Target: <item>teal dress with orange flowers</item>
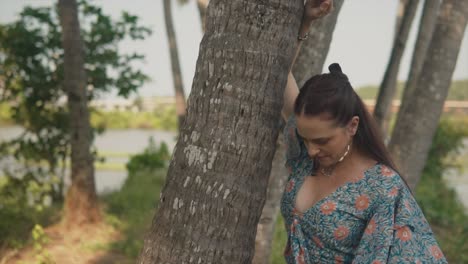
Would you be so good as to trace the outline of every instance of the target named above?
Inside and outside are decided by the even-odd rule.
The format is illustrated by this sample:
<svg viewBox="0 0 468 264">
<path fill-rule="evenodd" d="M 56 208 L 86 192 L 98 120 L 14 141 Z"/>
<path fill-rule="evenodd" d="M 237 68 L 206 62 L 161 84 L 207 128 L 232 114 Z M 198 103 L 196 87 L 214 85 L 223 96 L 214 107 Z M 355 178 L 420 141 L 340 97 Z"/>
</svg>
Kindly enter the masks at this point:
<svg viewBox="0 0 468 264">
<path fill-rule="evenodd" d="M 377 164 L 367 170 L 360 178 L 341 186 L 334 192 L 322 199 L 302 214 L 295 209 L 295 199 L 305 177 L 309 177 L 313 164 L 302 141 L 297 137 L 296 130 L 295 118 L 293 115 L 288 121 L 285 128 L 285 136 L 287 148 L 286 165 L 291 172 L 287 181 L 281 203 L 281 211 L 284 218 L 288 236 L 288 240 L 284 254 L 287 264 L 298 263 L 357 263 L 361 264 L 370 263 L 447 263 L 447 262 L 436 241 L 430 227 L 417 203 L 401 178 L 394 170 L 382 164 Z"/>
</svg>

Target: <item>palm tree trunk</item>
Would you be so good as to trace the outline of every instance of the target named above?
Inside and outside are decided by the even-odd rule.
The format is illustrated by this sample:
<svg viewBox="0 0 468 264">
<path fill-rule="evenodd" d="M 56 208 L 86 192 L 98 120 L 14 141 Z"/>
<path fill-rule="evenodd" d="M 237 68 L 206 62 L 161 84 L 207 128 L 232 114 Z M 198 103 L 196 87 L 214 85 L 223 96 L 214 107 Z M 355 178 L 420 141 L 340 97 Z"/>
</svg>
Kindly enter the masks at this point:
<svg viewBox="0 0 468 264">
<path fill-rule="evenodd" d="M 416 86 L 410 96 L 404 99 L 400 112 L 400 117 L 395 126 L 389 149 L 395 158 L 412 189 L 414 189 L 418 183 L 427 158 L 428 152 L 442 112 L 444 102 L 447 96 L 464 32 L 466 27 L 468 15 L 468 1 L 450 0 L 444 0 L 441 6 L 431 42 Z"/>
<path fill-rule="evenodd" d="M 383 135 L 386 137 L 387 132 L 391 115 L 391 106 L 394 96 L 395 98 L 396 87 L 400 63 L 401 59 L 403 55 L 411 26 L 413 20 L 415 15 L 419 0 L 408 0 L 400 27 L 398 31 L 398 37 L 396 37 L 392 50 L 389 63 L 385 72 L 382 83 L 381 83 L 374 111 L 374 116 L 381 129 Z"/>
<path fill-rule="evenodd" d="M 299 87 L 302 87 L 306 80 L 312 76 L 322 72 L 324 62 L 328 53 L 334 30 L 339 12 L 344 2 L 343 0 L 333 0 L 334 4 L 335 10 L 324 18 L 316 20 L 313 22 L 310 28 L 309 37 L 303 44 L 301 51 L 293 68 L 293 73 L 298 83 Z"/>
<path fill-rule="evenodd" d="M 281 134 L 278 138 L 276 150 L 272 165 L 272 169 L 269 177 L 266 201 L 258 224 L 255 245 L 255 254 L 252 263 L 255 264 L 271 264 L 270 259 L 275 227 L 280 205 L 280 201 L 284 186 L 289 173 L 286 168 L 284 159 L 285 155 L 285 147 L 283 137 Z"/>
<path fill-rule="evenodd" d="M 402 20 L 404 15 L 406 6 L 407 6 L 408 0 L 399 0 L 398 6 L 397 9 L 397 16 L 395 26 L 395 30 L 394 41 L 396 40 L 398 36 L 398 32 L 401 25 Z"/>
<path fill-rule="evenodd" d="M 248 263 L 252 260 L 255 242 L 256 229 L 265 200 L 267 186 L 278 133 L 278 124 L 288 69 L 293 57 L 295 43 L 303 9 L 302 0 L 257 2 L 237 0 L 226 1 L 212 0 L 208 8 L 206 32 L 201 43 L 192 90 L 189 100 L 186 121 L 182 127 L 169 169 L 166 183 L 161 193 L 159 208 L 153 220 L 152 226 L 146 236 L 138 263 Z"/>
<path fill-rule="evenodd" d="M 93 157 L 90 151 L 90 146 L 92 141 L 86 89 L 87 82 L 84 66 L 84 54 L 83 43 L 80 34 L 80 27 L 78 17 L 77 4 L 75 0 L 59 0 L 59 9 L 60 21 L 62 29 L 62 41 L 64 52 L 64 86 L 68 95 L 68 103 L 70 115 L 70 124 L 71 164 L 71 185 L 67 193 L 65 204 L 65 214 L 64 219 L 66 224 L 83 224 L 99 220 L 100 218 L 94 179 L 94 172 Z"/>
<path fill-rule="evenodd" d="M 403 93 L 402 100 L 405 100 L 405 98 L 411 98 L 411 94 L 414 89 L 417 85 L 416 81 L 418 80 L 424 60 L 426 57 L 427 52 L 434 30 L 436 22 L 437 17 L 437 13 L 439 9 L 440 5 L 440 0 L 425 0 L 423 9 L 417 38 L 411 62 L 410 69 Z M 400 118 L 400 114 L 396 119 Z"/>
<path fill-rule="evenodd" d="M 186 111 L 186 106 L 184 89 L 183 85 L 179 59 L 177 45 L 176 37 L 173 24 L 171 2 L 173 0 L 163 0 L 164 10 L 164 15 L 169 48 L 172 74 L 175 92 L 176 106 L 176 111 L 178 118 L 179 131 L 182 126 L 185 117 Z"/>
</svg>

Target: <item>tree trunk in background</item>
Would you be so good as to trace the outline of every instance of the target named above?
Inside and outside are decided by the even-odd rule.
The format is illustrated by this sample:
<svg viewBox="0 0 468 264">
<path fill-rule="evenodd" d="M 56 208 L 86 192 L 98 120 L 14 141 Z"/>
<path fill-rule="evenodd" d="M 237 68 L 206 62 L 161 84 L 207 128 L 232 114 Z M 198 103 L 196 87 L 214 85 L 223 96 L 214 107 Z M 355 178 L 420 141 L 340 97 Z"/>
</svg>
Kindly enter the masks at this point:
<svg viewBox="0 0 468 264">
<path fill-rule="evenodd" d="M 391 108 L 393 99 L 395 95 L 400 62 L 403 55 L 411 26 L 413 20 L 418 6 L 419 0 L 408 0 L 398 33 L 393 45 L 389 63 L 388 64 L 381 84 L 379 90 L 374 111 L 374 116 L 381 130 L 385 139 L 388 132 L 389 123 L 391 116 Z"/>
<path fill-rule="evenodd" d="M 92 141 L 86 89 L 87 84 L 84 66 L 84 49 L 82 40 L 80 34 L 80 28 L 78 16 L 77 4 L 75 0 L 59 0 L 58 4 L 59 10 L 60 22 L 62 29 L 62 43 L 64 51 L 64 86 L 68 95 L 68 104 L 70 115 L 70 124 L 71 164 L 71 185 L 67 193 L 65 200 L 65 212 L 64 219 L 66 224 L 71 225 L 78 225 L 98 221 L 100 217 L 94 179 L 94 170 L 93 157 L 90 151 L 90 147 Z"/>
<path fill-rule="evenodd" d="M 416 81 L 418 80 L 424 60 L 426 57 L 427 52 L 434 30 L 436 22 L 437 17 L 437 13 L 439 9 L 440 4 L 440 0 L 425 0 L 420 21 L 418 35 L 416 41 L 415 47 L 413 52 L 412 59 L 408 76 L 403 93 L 402 100 L 407 100 L 404 98 L 411 98 L 411 94 L 414 89 L 417 85 Z M 397 119 L 401 118 L 399 113 Z"/>
<path fill-rule="evenodd" d="M 344 0 L 334 0 L 334 11 L 325 17 L 314 21 L 310 27 L 309 38 L 302 43 L 302 48 L 296 60 L 296 62 L 293 68 L 293 73 L 300 89 L 307 79 L 314 75 L 321 73 L 323 68 L 323 65 L 326 59 L 332 38 L 338 15 L 343 4 Z"/>
<path fill-rule="evenodd" d="M 444 102 L 447 96 L 467 21 L 468 13 L 468 1 L 450 0 L 444 0 L 441 5 L 434 32 L 417 84 L 410 98 L 405 98 L 401 107 L 400 113 L 401 117 L 396 124 L 390 144 L 389 149 L 407 180 L 413 190 L 419 181 L 422 171 L 424 167 L 434 134 L 436 130 L 443 107 Z"/>
<path fill-rule="evenodd" d="M 161 193 L 159 208 L 153 220 L 151 229 L 147 233 L 138 263 L 248 263 L 252 260 L 255 242 L 256 228 L 262 210 L 278 133 L 278 123 L 288 71 L 294 52 L 295 43 L 303 9 L 303 0 L 285 1 L 275 0 L 258 2 L 235 0 L 228 1 L 212 0 L 207 11 L 206 32 L 201 43 L 192 90 L 189 100 L 186 120 L 181 130 L 168 171 L 166 183 Z"/>
<path fill-rule="evenodd" d="M 257 232 L 255 246 L 255 254 L 252 263 L 255 264 L 267 264 L 271 263 L 270 260 L 272 244 L 274 237 L 276 222 L 278 215 L 280 205 L 280 201 L 284 188 L 284 186 L 289 174 L 285 166 L 285 147 L 282 133 L 278 138 L 276 150 L 272 165 L 272 169 L 269 178 L 266 201 L 257 227 Z"/>
<path fill-rule="evenodd" d="M 252 263 L 257 264 L 265 264 L 270 263 L 271 248 L 278 216 L 281 196 L 283 192 L 284 183 L 289 173 L 285 168 L 284 156 L 285 157 L 284 143 L 279 136 L 276 151 L 272 166 L 272 170 L 269 179 L 266 202 L 257 228 L 255 255 Z M 303 46 L 294 68 L 294 74 L 301 76 L 304 81 L 314 75 L 321 73 L 330 45 L 337 18 L 344 0 L 334 0 L 335 10 L 325 18 L 315 21 L 311 28 L 308 39 L 302 44 Z"/>
<path fill-rule="evenodd" d="M 173 24 L 171 2 L 173 0 L 163 0 L 164 12 L 165 23 L 167 35 L 170 54 L 171 68 L 172 74 L 175 93 L 176 107 L 176 111 L 178 118 L 178 123 L 179 131 L 182 126 L 186 113 L 186 106 L 184 89 L 183 85 L 177 46 L 176 37 Z"/>
<path fill-rule="evenodd" d="M 398 32 L 403 18 L 406 6 L 407 6 L 408 0 L 400 0 L 397 9 L 397 16 L 395 25 L 394 36 L 394 41 L 396 40 L 398 36 Z"/>
<path fill-rule="evenodd" d="M 206 32 L 205 31 L 206 19 L 206 12 L 209 0 L 197 0 L 197 5 L 199 12 L 201 23 L 202 29 L 202 33 Z"/>
</svg>

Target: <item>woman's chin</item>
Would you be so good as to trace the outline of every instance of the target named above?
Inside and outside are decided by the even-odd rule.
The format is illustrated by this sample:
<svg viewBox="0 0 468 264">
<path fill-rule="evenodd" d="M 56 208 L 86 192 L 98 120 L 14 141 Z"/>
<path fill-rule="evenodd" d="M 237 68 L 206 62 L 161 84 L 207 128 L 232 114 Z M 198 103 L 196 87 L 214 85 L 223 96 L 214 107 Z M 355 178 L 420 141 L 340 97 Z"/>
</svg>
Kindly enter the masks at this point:
<svg viewBox="0 0 468 264">
<path fill-rule="evenodd" d="M 320 165 L 325 167 L 329 166 L 333 164 L 333 160 L 330 157 L 326 156 L 324 157 L 318 157 L 317 159 L 320 164 Z"/>
</svg>

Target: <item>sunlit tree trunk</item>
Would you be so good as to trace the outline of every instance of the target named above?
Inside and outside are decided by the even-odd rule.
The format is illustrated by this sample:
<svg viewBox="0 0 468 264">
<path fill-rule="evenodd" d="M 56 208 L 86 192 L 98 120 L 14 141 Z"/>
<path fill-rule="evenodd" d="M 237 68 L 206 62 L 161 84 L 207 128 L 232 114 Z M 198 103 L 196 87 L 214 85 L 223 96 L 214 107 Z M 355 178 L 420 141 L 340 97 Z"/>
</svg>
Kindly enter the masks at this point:
<svg viewBox="0 0 468 264">
<path fill-rule="evenodd" d="M 407 100 L 404 98 L 411 98 L 410 94 L 414 89 L 417 85 L 416 81 L 418 80 L 424 60 L 426 56 L 429 45 L 432 37 L 436 22 L 437 17 L 437 13 L 439 9 L 440 4 L 440 0 L 425 0 L 423 8 L 417 37 L 416 42 L 413 53 L 409 72 L 408 76 L 403 93 L 402 100 Z M 401 117 L 398 113 L 397 120 Z"/>
<path fill-rule="evenodd" d="M 393 41 L 395 41 L 398 36 L 398 32 L 403 18 L 406 6 L 408 2 L 408 0 L 399 0 L 398 6 L 397 9 L 397 15 L 395 24 L 395 28 L 394 32 L 395 32 Z"/>
<path fill-rule="evenodd" d="M 333 0 L 335 10 L 325 17 L 314 21 L 310 27 L 309 38 L 303 42 L 302 47 L 295 64 L 293 68 L 293 74 L 298 83 L 299 87 L 303 85 L 307 79 L 314 75 L 321 73 L 328 53 L 334 30 L 339 12 L 343 4 L 344 0 Z"/>
<path fill-rule="evenodd" d="M 408 0 L 397 36 L 394 42 L 389 62 L 382 81 L 377 98 L 374 110 L 374 116 L 381 129 L 383 135 L 386 136 L 391 116 L 391 110 L 392 102 L 395 96 L 398 75 L 401 58 L 402 58 L 405 48 L 412 22 L 414 18 L 419 1 L 417 0 Z"/>
<path fill-rule="evenodd" d="M 200 17 L 202 29 L 203 34 L 205 32 L 206 16 L 206 12 L 209 0 L 197 0 L 197 5 Z"/>
<path fill-rule="evenodd" d="M 176 37 L 173 24 L 171 2 L 173 0 L 163 0 L 164 12 L 165 23 L 168 41 L 169 47 L 172 74 L 175 93 L 176 107 L 176 111 L 178 119 L 179 131 L 182 126 L 186 113 L 186 103 L 181 71 L 177 45 Z"/>
<path fill-rule="evenodd" d="M 169 168 L 166 183 L 161 194 L 159 208 L 153 220 L 152 226 L 146 236 L 138 263 L 250 263 L 254 252 L 256 229 L 265 200 L 266 190 L 276 143 L 283 93 L 287 78 L 287 72 L 292 59 L 303 7 L 303 0 L 284 1 L 276 0 L 259 2 L 235 0 L 227 1 L 211 0 L 207 12 L 206 32 L 200 45 L 199 55 L 185 123 L 182 127 Z"/>
<path fill-rule="evenodd" d="M 284 163 L 285 152 L 283 143 L 279 138 L 274 160 L 273 161 L 271 173 L 269 179 L 266 202 L 257 228 L 255 255 L 253 261 L 254 264 L 269 264 L 272 246 L 272 240 L 274 236 L 276 221 L 278 216 L 281 196 L 283 192 L 283 186 L 288 174 L 285 168 Z M 295 65 L 293 71 L 296 78 L 304 81 L 308 78 L 316 74 L 321 73 L 329 48 L 339 12 L 344 0 L 335 0 L 334 3 L 335 10 L 330 14 L 324 18 L 313 22 L 309 34 L 309 38 L 302 44 L 302 48 Z"/>
<path fill-rule="evenodd" d="M 428 153 L 443 107 L 444 102 L 447 96 L 467 22 L 468 14 L 468 1 L 450 0 L 444 0 L 441 5 L 433 35 L 417 84 L 410 97 L 405 98 L 402 104 L 398 121 L 395 126 L 392 138 L 388 148 L 395 158 L 411 188 L 415 188 L 419 180 L 427 158 Z"/>
<path fill-rule="evenodd" d="M 68 95 L 68 104 L 70 115 L 70 124 L 71 164 L 71 185 L 67 192 L 65 203 L 65 214 L 64 219 L 66 224 L 83 224 L 93 222 L 100 219 L 94 177 L 94 172 L 93 157 L 90 151 L 90 146 L 92 142 L 86 86 L 87 83 L 84 65 L 84 51 L 83 42 L 80 35 L 80 27 L 78 17 L 77 4 L 75 0 L 59 0 L 58 5 L 60 18 L 60 22 L 62 29 L 62 43 L 64 51 L 64 86 Z"/>
</svg>

